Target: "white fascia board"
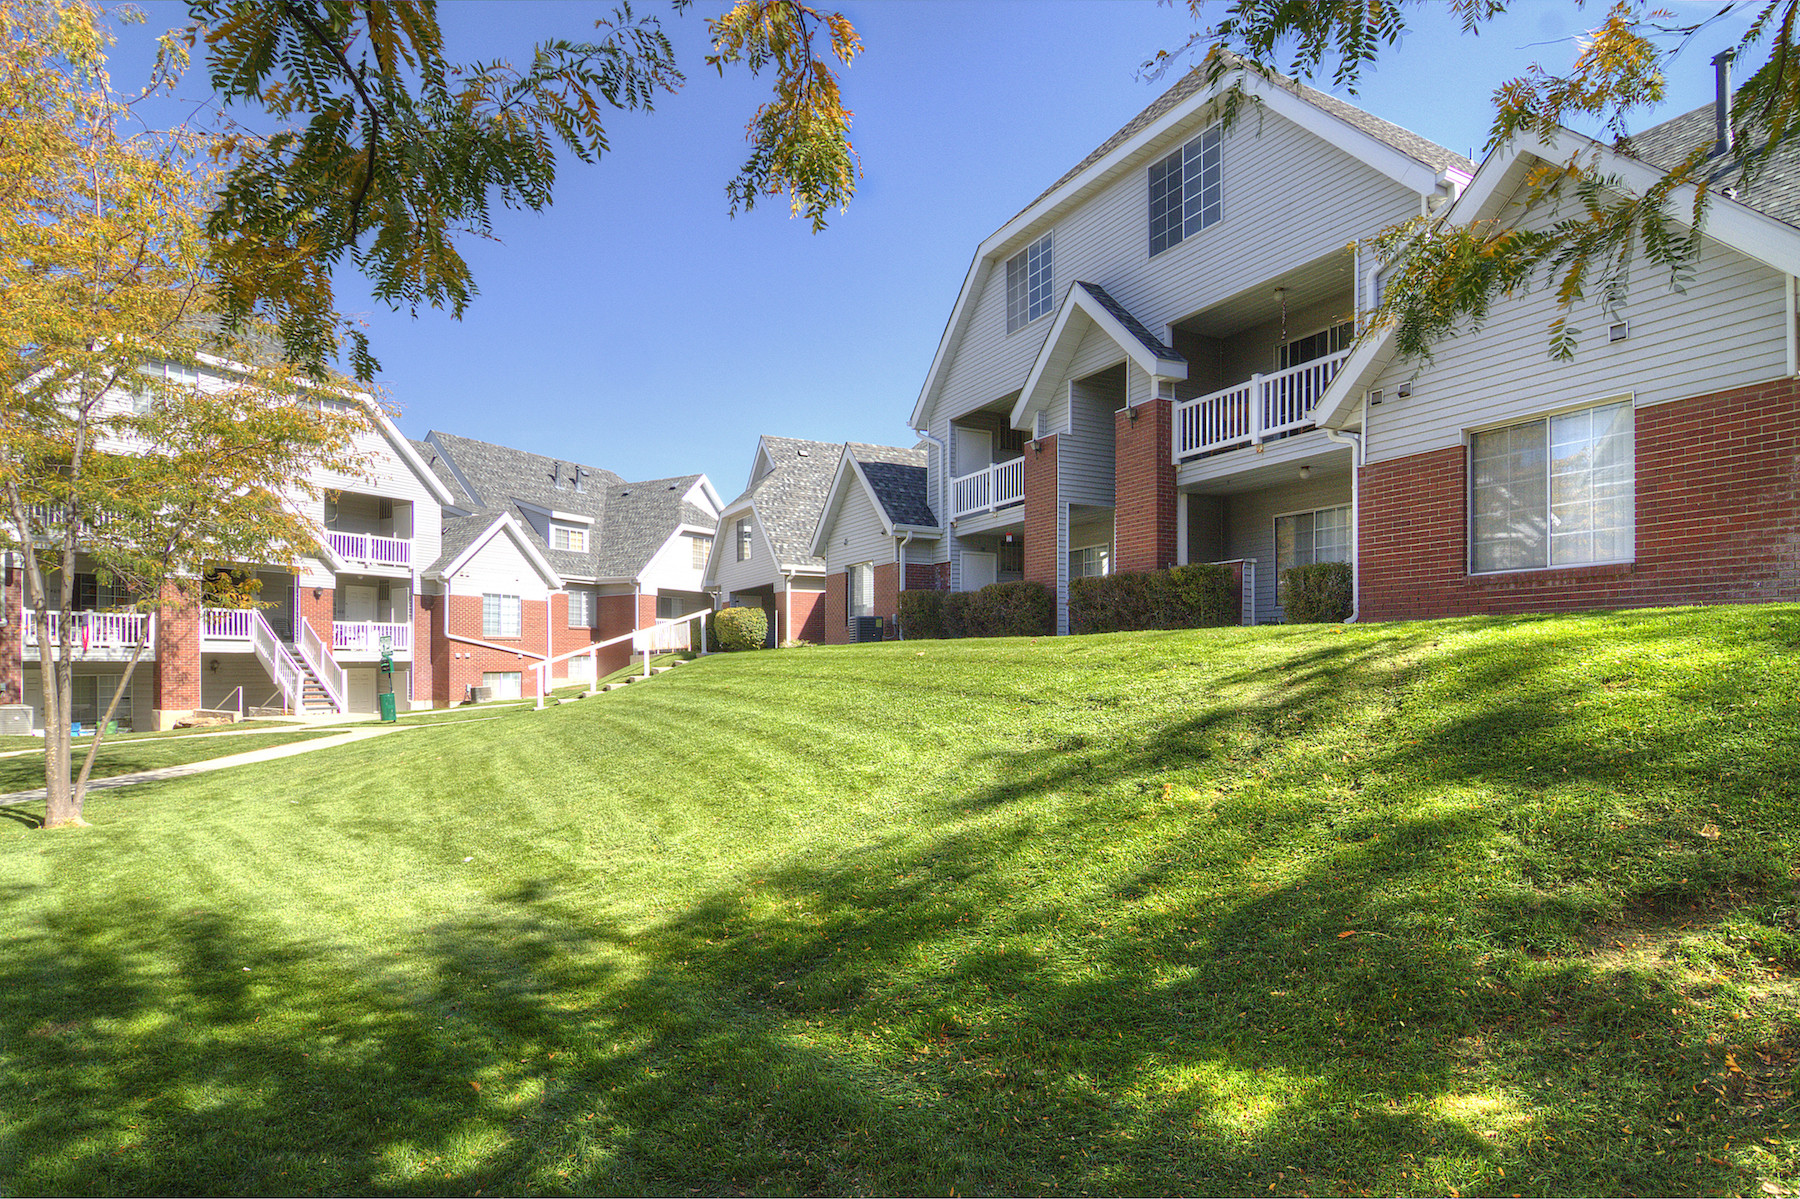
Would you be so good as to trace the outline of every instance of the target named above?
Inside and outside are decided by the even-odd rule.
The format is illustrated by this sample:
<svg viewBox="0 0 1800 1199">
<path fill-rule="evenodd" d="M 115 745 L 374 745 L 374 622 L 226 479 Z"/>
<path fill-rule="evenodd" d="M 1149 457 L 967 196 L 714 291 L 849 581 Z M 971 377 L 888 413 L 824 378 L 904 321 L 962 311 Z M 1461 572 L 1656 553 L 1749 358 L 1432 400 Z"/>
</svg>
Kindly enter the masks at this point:
<svg viewBox="0 0 1800 1199">
<path fill-rule="evenodd" d="M 369 397 L 363 397 L 381 430 L 403 460 L 439 502 L 443 506 L 454 506 L 454 498 L 449 490 L 424 461 L 408 439 L 404 437 L 384 411 Z"/>
<path fill-rule="evenodd" d="M 941 526 L 928 526 L 896 523 L 891 526 L 892 535 L 912 534 L 918 540 L 934 540 L 940 538 L 943 533 Z"/>
<path fill-rule="evenodd" d="M 979 249 L 971 264 L 947 322 L 917 402 L 908 423 L 914 431 L 925 431 L 930 415 L 929 408 L 934 399 L 942 371 L 947 365 L 951 346 L 960 340 L 973 313 L 974 301 L 984 286 L 991 264 Z"/>
<path fill-rule="evenodd" d="M 1058 359 L 1067 357 L 1063 350 L 1072 314 L 1079 310 L 1112 339 L 1130 360 L 1152 377 L 1185 381 L 1189 372 L 1185 360 L 1163 358 L 1153 353 L 1079 283 L 1071 284 L 1049 335 L 1045 338 L 1010 417 L 1013 428 L 1029 428 L 1031 417 L 1054 398 L 1054 384 L 1060 380 L 1060 370 L 1051 371 Z"/>
<path fill-rule="evenodd" d="M 834 525 L 846 489 L 855 481 L 867 488 L 866 480 L 861 480 L 860 471 L 855 468 L 854 459 L 846 446 L 840 456 L 840 461 L 832 482 L 809 548 L 812 556 L 825 558 L 824 547 L 829 544 L 829 531 Z M 878 516 L 884 515 L 878 503 L 876 507 Z"/>
<path fill-rule="evenodd" d="M 719 493 L 706 475 L 702 474 L 693 486 L 683 498 L 690 502 L 700 502 L 694 498 L 697 492 L 704 501 L 716 517 L 723 510 L 724 502 Z"/>
<path fill-rule="evenodd" d="M 531 541 L 510 514 L 501 514 L 455 558 L 441 570 L 431 572 L 425 577 L 449 580 L 462 569 L 497 535 L 503 531 L 514 541 L 551 590 L 562 590 L 564 580 Z"/>
<path fill-rule="evenodd" d="M 482 496 L 458 467 L 454 458 L 438 443 L 433 438 L 433 431 L 428 431 L 424 440 L 436 449 L 439 457 L 445 464 L 468 496 L 473 500 L 478 508 L 484 503 Z M 426 473 L 431 473 L 428 467 Z"/>
<path fill-rule="evenodd" d="M 519 507 L 543 515 L 549 519 L 564 523 L 592 525 L 596 519 L 592 516 L 552 509 L 525 500 L 513 500 Z"/>
</svg>

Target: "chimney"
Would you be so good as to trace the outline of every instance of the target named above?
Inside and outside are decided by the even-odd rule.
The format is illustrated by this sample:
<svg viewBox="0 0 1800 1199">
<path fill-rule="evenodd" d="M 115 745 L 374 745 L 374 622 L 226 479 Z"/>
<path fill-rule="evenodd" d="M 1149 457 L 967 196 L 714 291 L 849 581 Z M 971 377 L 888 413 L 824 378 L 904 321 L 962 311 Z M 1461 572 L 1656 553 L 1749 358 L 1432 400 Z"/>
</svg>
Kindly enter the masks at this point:
<svg viewBox="0 0 1800 1199">
<path fill-rule="evenodd" d="M 1729 155 L 1733 148 L 1731 65 L 1735 57 L 1735 50 L 1728 48 L 1712 58 L 1716 76 L 1715 120 L 1716 130 L 1716 139 L 1713 156 Z"/>
</svg>

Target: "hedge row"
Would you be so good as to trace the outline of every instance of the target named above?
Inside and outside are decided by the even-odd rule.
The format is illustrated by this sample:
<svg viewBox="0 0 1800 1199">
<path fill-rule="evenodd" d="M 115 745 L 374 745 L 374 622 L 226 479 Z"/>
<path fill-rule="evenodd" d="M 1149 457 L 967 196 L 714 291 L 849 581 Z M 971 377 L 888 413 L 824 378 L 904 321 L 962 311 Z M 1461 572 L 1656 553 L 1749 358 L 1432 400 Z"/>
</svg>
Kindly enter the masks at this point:
<svg viewBox="0 0 1800 1199">
<path fill-rule="evenodd" d="M 1026 636 L 1050 635 L 1054 628 L 1054 599 L 1048 588 L 1033 582 L 1004 582 L 990 585 L 973 592 L 950 592 L 931 590 L 905 590 L 899 594 L 899 614 L 902 633 L 908 639 Z"/>
<path fill-rule="evenodd" d="M 1071 633 L 1088 633 L 1224 626 L 1237 623 L 1237 587 L 1233 570 L 1227 566 L 1198 564 L 1151 572 L 1129 572 L 1073 579 L 1070 583 L 1069 616 Z"/>
<path fill-rule="evenodd" d="M 1324 562 L 1288 568 L 1279 574 L 1279 589 L 1284 623 L 1323 623 L 1344 621 L 1351 615 L 1353 600 L 1352 568 L 1347 562 Z"/>
</svg>

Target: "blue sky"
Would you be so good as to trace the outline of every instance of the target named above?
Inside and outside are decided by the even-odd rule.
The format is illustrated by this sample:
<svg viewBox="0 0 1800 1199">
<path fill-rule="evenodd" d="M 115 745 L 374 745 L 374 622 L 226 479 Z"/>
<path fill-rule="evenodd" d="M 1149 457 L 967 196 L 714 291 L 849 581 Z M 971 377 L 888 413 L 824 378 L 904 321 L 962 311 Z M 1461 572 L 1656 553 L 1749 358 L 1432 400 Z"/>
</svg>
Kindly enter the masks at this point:
<svg viewBox="0 0 1800 1199">
<path fill-rule="evenodd" d="M 545 214 L 500 212 L 494 240 L 465 249 L 481 291 L 461 323 L 440 312 L 394 313 L 370 298 L 358 276 L 340 277 L 340 307 L 365 316 L 402 429 L 415 438 L 434 428 L 608 468 L 634 479 L 706 471 L 727 499 L 741 489 L 758 434 L 912 444 L 906 423 L 976 244 L 1168 86 L 1138 79 L 1138 65 L 1158 49 L 1178 46 L 1192 27 L 1186 11 L 1137 0 L 898 0 L 842 4 L 868 48 L 843 79 L 864 174 L 852 205 L 818 236 L 777 202 L 731 220 L 722 189 L 744 156 L 743 127 L 765 89 L 741 73 L 721 79 L 704 65 L 704 16 L 724 6 L 702 1 L 685 15 L 664 17 L 689 83 L 650 114 L 618 114 L 608 127 L 613 149 L 595 167 L 567 161 Z M 1580 31 L 1604 18 L 1605 5 L 1526 0 L 1473 39 L 1439 8 L 1412 11 L 1415 32 L 1365 80 L 1354 103 L 1458 151 L 1478 150 L 1486 134 L 1492 88 L 1536 60 L 1560 70 L 1572 59 Z M 464 0 L 441 7 L 452 59 L 522 58 L 544 36 L 586 37 L 600 5 Z M 1639 127 L 1711 101 L 1711 55 L 1735 39 L 1742 24 L 1712 28 L 1677 59 L 1667 103 Z M 142 77 L 156 35 L 183 18 L 181 5 L 149 3 L 147 24 L 120 28 L 112 73 L 122 89 Z M 1673 0 L 1677 13 L 1703 15 L 1717 6 Z M 204 94 L 198 73 L 180 94 Z"/>
</svg>

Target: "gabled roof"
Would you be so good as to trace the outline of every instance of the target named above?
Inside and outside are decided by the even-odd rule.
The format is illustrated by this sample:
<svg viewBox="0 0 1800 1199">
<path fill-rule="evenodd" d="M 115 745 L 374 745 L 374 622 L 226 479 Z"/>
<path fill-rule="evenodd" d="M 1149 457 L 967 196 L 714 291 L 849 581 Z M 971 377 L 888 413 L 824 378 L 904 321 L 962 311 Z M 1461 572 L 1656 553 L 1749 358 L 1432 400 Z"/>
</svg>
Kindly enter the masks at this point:
<svg viewBox="0 0 1800 1199">
<path fill-rule="evenodd" d="M 748 489 L 724 507 L 727 513 L 751 506 L 772 548 L 774 558 L 782 569 L 821 572 L 824 561 L 811 553 L 811 543 L 842 449 L 839 444 L 763 435 L 753 462 L 753 480 Z M 758 476 L 755 471 L 766 463 L 768 469 Z"/>
<path fill-rule="evenodd" d="M 413 448 L 432 474 L 444 486 L 451 499 L 444 506 L 461 509 L 465 512 L 473 511 L 476 505 L 457 478 L 448 461 L 439 451 L 437 447 L 426 441 L 409 441 Z"/>
<path fill-rule="evenodd" d="M 709 505 L 717 505 L 717 496 L 702 474 L 628 483 L 613 471 L 432 430 L 422 445 L 437 454 L 431 470 L 454 481 L 463 502 L 456 506 L 473 512 L 472 520 L 506 514 L 536 546 L 536 550 L 563 578 L 631 580 L 637 576 L 668 540 L 684 526 L 710 533 L 717 527 L 714 516 L 688 498 L 698 488 Z M 536 532 L 532 517 L 561 512 L 589 529 L 588 549 L 581 551 L 554 549 Z M 446 545 L 454 522 L 446 520 Z"/>
<path fill-rule="evenodd" d="M 1097 327 L 1107 334 L 1129 359 L 1154 378 L 1185 380 L 1189 369 L 1185 358 L 1157 337 L 1098 285 L 1077 281 L 1065 295 L 1053 325 L 1033 363 L 1025 385 L 1010 415 L 1014 427 L 1028 427 L 1031 417 L 1051 403 L 1064 372 L 1089 327 Z"/>
<path fill-rule="evenodd" d="M 1694 146 L 1693 112 L 1632 138 L 1623 149 L 1607 146 L 1565 128 L 1547 142 L 1525 134 L 1489 155 L 1445 217 L 1449 222 L 1465 224 L 1499 215 L 1511 201 L 1531 159 L 1560 164 L 1577 155 L 1592 156 L 1597 172 L 1640 194 L 1654 184 Z M 1790 206 L 1800 196 L 1800 144 L 1781 146 L 1770 165 L 1774 178 L 1736 198 L 1710 189 L 1704 233 L 1715 241 L 1787 275 L 1800 275 L 1800 230 L 1779 213 L 1797 214 Z M 1340 429 L 1351 423 L 1365 392 L 1395 357 L 1392 329 L 1383 329 L 1360 341 L 1318 403 L 1318 425 Z M 1695 188 L 1685 185 L 1670 194 L 1669 211 L 1674 220 L 1685 222 L 1692 209 Z M 1737 172 L 1736 165 L 1722 165 L 1714 177 L 1723 179 Z M 1767 207 L 1760 209 L 1748 201 L 1753 198 Z"/>
<path fill-rule="evenodd" d="M 1741 180 L 1741 159 L 1736 156 L 1719 156 L 1706 176 L 1715 196 L 1729 187 L 1736 202 L 1790 225 L 1800 227 L 1800 138 L 1790 136 L 1770 155 L 1750 181 Z M 1617 147 L 1623 153 L 1666 171 L 1681 165 L 1693 151 L 1714 143 L 1716 132 L 1714 106 L 1710 104 L 1659 124 L 1626 140 Z"/>
<path fill-rule="evenodd" d="M 526 529 L 509 514 L 499 513 L 455 518 L 446 524 L 444 534 L 444 551 L 425 573 L 426 577 L 449 578 L 464 568 L 494 538 L 503 534 L 511 539 L 551 590 L 561 589 L 564 581 L 536 545 Z M 453 538 L 457 548 L 451 550 Z"/>
<path fill-rule="evenodd" d="M 839 509 L 852 488 L 861 488 L 869 499 L 887 535 L 912 532 L 936 538 L 942 532 L 927 500 L 927 451 L 921 447 L 906 449 L 858 443 L 845 443 L 809 549 L 821 559 Z"/>
<path fill-rule="evenodd" d="M 969 268 L 908 424 L 922 430 L 953 347 L 962 335 L 990 268 L 1014 243 L 1117 177 L 1164 135 L 1200 114 L 1222 93 L 1236 85 L 1252 99 L 1419 194 L 1455 193 L 1475 170 L 1471 161 L 1422 137 L 1317 90 L 1278 76 L 1272 79 L 1239 68 L 1228 72 L 1212 87 L 1206 86 L 1205 68 L 1197 66 L 981 244 Z"/>
</svg>

